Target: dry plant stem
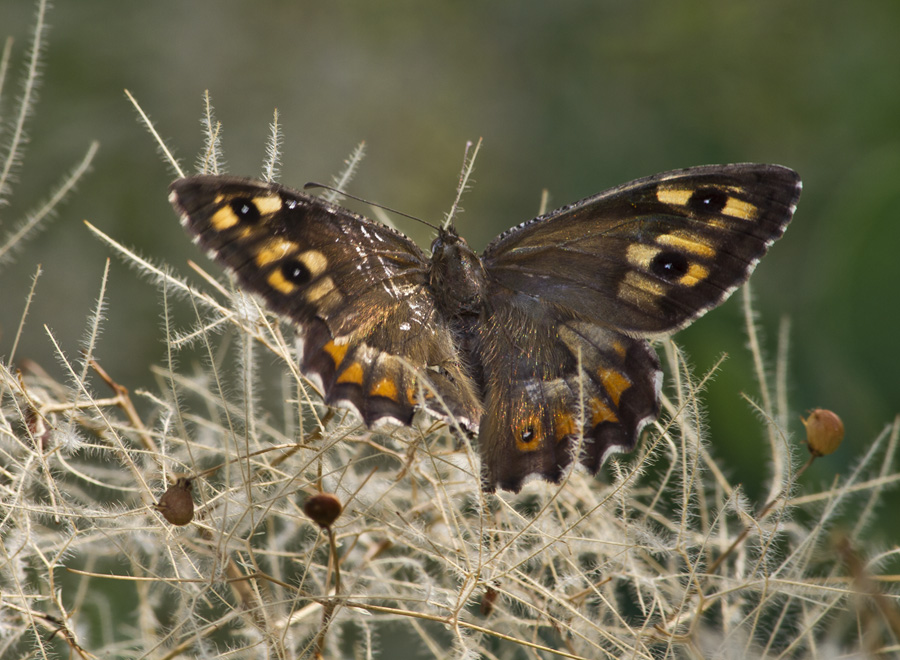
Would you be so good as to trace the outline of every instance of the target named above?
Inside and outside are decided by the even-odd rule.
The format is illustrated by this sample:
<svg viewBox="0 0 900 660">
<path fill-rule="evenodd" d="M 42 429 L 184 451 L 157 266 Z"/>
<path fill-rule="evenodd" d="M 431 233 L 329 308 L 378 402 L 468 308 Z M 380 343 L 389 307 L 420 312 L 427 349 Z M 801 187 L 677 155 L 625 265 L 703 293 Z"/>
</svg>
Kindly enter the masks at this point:
<svg viewBox="0 0 900 660">
<path fill-rule="evenodd" d="M 19 111 L 13 124 L 12 135 L 6 139 L 8 155 L 4 160 L 0 174 L 0 198 L 7 198 L 9 182 L 11 172 L 21 163 L 19 151 L 26 140 L 25 125 L 28 117 L 32 111 L 35 91 L 40 75 L 40 57 L 46 25 L 45 21 L 47 8 L 47 0 L 40 0 L 33 32 L 34 37 L 30 51 L 28 64 L 19 106 Z"/>
<path fill-rule="evenodd" d="M 364 603 L 349 600 L 344 602 L 344 607 L 355 608 L 375 613 L 393 614 L 440 623 L 447 626 L 463 628 L 484 634 L 531 649 L 574 660 L 590 660 L 584 656 L 570 653 L 515 637 L 475 624 L 463 621 L 457 618 L 451 618 L 419 612 Z"/>
<path fill-rule="evenodd" d="M 724 552 L 711 564 L 707 571 L 708 574 L 713 574 L 731 554 L 747 537 L 754 527 L 748 524 Z M 780 494 L 767 503 L 758 514 L 757 519 L 760 521 L 767 516 L 772 509 L 784 495 Z M 817 457 L 811 454 L 806 463 L 795 473 L 795 480 L 799 478 L 813 462 Z"/>
<path fill-rule="evenodd" d="M 2 606 L 12 612 L 17 612 L 34 623 L 39 625 L 50 632 L 47 642 L 57 634 L 64 639 L 67 646 L 80 658 L 91 659 L 97 658 L 88 652 L 77 642 L 75 635 L 66 623 L 64 619 L 35 609 L 23 609 L 10 602 L 4 601 Z"/>
<path fill-rule="evenodd" d="M 270 134 L 266 148 L 266 157 L 263 164 L 262 176 L 264 181 L 271 183 L 277 181 L 280 175 L 281 153 L 281 145 L 283 141 L 283 136 L 281 126 L 279 122 L 277 107 L 273 113 L 273 119 L 270 125 Z"/>
<path fill-rule="evenodd" d="M 341 559 L 338 552 L 335 535 L 331 527 L 327 527 L 326 532 L 329 540 L 330 558 L 330 563 L 334 571 L 334 587 L 335 595 L 340 595 L 341 591 L 341 576 L 340 571 Z"/>
<path fill-rule="evenodd" d="M 32 278 L 31 286 L 25 299 L 25 303 L 15 335 L 12 346 L 9 352 L 8 363 L 15 364 L 17 349 L 25 328 L 29 310 L 33 301 L 38 280 L 42 274 L 42 267 L 38 265 Z M 5 392 L 4 388 L 0 386 L 0 399 Z"/>
<path fill-rule="evenodd" d="M 4 244 L 0 245 L 0 265 L 4 261 L 14 248 L 29 234 L 34 230 L 47 218 L 52 216 L 60 204 L 72 191 L 76 185 L 87 172 L 99 148 L 99 142 L 92 142 L 81 161 L 65 175 L 50 197 L 35 210 L 28 214 L 19 227 L 4 238 Z"/>
<path fill-rule="evenodd" d="M 203 95 L 204 109 L 204 116 L 202 122 L 205 132 L 206 148 L 203 156 L 198 164 L 200 170 L 204 173 L 219 174 L 225 170 L 221 147 L 221 137 L 222 125 L 215 117 L 209 90 L 205 90 Z"/>
<path fill-rule="evenodd" d="M 744 310 L 745 324 L 751 356 L 753 357 L 755 370 L 762 402 L 761 407 L 766 419 L 777 420 L 786 415 L 786 411 L 779 417 L 773 403 L 773 399 L 768 382 L 767 372 L 764 362 L 763 352 L 754 312 L 752 306 L 752 293 L 749 281 L 742 287 L 742 303 Z M 779 485 L 789 469 L 789 457 L 778 437 L 777 428 L 774 424 L 767 424 L 766 429 L 770 447 L 770 455 L 774 477 L 770 487 L 770 500 L 778 499 L 781 489 Z"/>
<path fill-rule="evenodd" d="M 341 172 L 336 176 L 332 178 L 332 187 L 328 188 L 322 198 L 329 202 L 336 204 L 340 202 L 344 195 L 343 191 L 345 191 L 356 174 L 360 165 L 365 157 L 365 141 L 361 141 L 355 148 L 347 160 Z"/>
<path fill-rule="evenodd" d="M 851 540 L 843 535 L 837 542 L 837 549 L 849 570 L 854 587 L 858 594 L 868 596 L 872 601 L 885 621 L 892 633 L 896 642 L 900 642 L 900 614 L 895 603 L 888 598 L 879 590 L 866 569 L 863 561 L 852 545 Z"/>
<path fill-rule="evenodd" d="M 443 227 L 447 229 L 453 221 L 458 212 L 462 196 L 468 187 L 474 168 L 475 161 L 482 145 L 483 139 L 479 138 L 473 149 L 471 141 L 467 142 L 464 157 L 464 161 L 458 184 L 456 196 L 447 217 Z"/>
<path fill-rule="evenodd" d="M 158 449 L 151 435 L 144 425 L 131 400 L 129 390 L 124 386 L 114 381 L 95 359 L 91 359 L 88 364 L 116 395 L 113 401 L 125 414 L 134 429 L 138 430 L 138 435 L 145 449 L 153 456 L 158 456 Z"/>
<path fill-rule="evenodd" d="M 321 626 L 315 641 L 316 654 L 324 658 L 325 647 L 330 624 L 338 607 L 341 590 L 340 563 L 334 532 L 330 526 L 325 529 L 329 542 L 329 571 L 334 570 L 334 598 L 328 598 L 323 604 L 323 609 Z"/>
<path fill-rule="evenodd" d="M 2 95 L 3 88 L 4 88 L 9 67 L 14 39 L 10 36 L 5 39 L 2 55 L 0 55 L 0 95 Z"/>
<path fill-rule="evenodd" d="M 157 147 L 163 155 L 165 160 L 169 163 L 175 174 L 179 177 L 185 177 L 184 171 L 157 131 L 149 117 L 128 89 L 124 89 L 124 93 L 140 116 L 141 122 L 147 129 L 153 137 Z"/>
</svg>

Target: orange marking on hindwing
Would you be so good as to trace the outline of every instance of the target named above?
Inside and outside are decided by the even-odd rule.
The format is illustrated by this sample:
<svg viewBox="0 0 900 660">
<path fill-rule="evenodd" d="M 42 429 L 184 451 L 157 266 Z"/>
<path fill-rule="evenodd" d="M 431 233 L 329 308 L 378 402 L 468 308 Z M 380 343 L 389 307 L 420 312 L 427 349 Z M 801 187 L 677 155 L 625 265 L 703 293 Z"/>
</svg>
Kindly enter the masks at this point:
<svg viewBox="0 0 900 660">
<path fill-rule="evenodd" d="M 378 396 L 390 399 L 390 400 L 397 401 L 398 393 L 397 383 L 392 378 L 384 377 L 377 382 L 371 389 L 369 393 L 372 396 Z"/>
<path fill-rule="evenodd" d="M 334 340 L 327 342 L 323 347 L 323 350 L 329 354 L 334 362 L 336 370 L 340 366 L 346 354 L 350 344 L 336 344 Z"/>
<path fill-rule="evenodd" d="M 604 422 L 618 422 L 618 419 L 614 412 L 600 399 L 595 397 L 595 398 L 590 399 L 589 404 L 591 415 L 591 422 L 593 428 Z"/>
<path fill-rule="evenodd" d="M 618 407 L 621 396 L 624 391 L 631 387 L 631 381 L 621 373 L 612 369 L 601 369 L 597 372 L 603 387 L 616 407 Z"/>
<path fill-rule="evenodd" d="M 343 371 L 337 379 L 337 383 L 348 383 L 358 385 L 362 385 L 364 375 L 362 365 L 358 362 L 353 362 Z"/>
<path fill-rule="evenodd" d="M 572 414 L 565 410 L 557 410 L 554 414 L 555 439 L 558 443 L 567 436 L 572 435 L 576 433 L 576 420 Z"/>
</svg>

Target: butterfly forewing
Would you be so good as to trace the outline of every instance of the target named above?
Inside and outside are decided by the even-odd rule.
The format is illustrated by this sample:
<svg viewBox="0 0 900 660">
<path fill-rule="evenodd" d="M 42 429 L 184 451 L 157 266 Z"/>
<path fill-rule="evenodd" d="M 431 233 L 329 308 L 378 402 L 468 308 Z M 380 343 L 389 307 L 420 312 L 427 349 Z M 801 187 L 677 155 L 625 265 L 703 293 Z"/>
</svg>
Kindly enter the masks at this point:
<svg viewBox="0 0 900 660">
<path fill-rule="evenodd" d="M 772 165 L 740 164 L 692 168 L 653 176 L 627 184 L 563 208 L 504 233 L 485 250 L 483 261 L 496 287 L 572 309 L 580 315 L 628 333 L 649 336 L 670 333 L 686 325 L 721 302 L 746 279 L 767 248 L 782 235 L 794 211 L 800 192 L 800 178 L 790 169 Z"/>
</svg>

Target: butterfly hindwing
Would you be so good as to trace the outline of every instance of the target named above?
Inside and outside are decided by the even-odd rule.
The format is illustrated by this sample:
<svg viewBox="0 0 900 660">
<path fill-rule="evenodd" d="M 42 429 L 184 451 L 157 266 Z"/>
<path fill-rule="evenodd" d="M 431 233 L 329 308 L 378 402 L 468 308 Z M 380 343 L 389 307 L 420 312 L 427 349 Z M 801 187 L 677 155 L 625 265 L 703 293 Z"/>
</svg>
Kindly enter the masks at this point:
<svg viewBox="0 0 900 660">
<path fill-rule="evenodd" d="M 494 301 L 493 322 L 483 327 L 486 342 L 498 349 L 485 357 L 486 397 L 479 438 L 483 461 L 483 484 L 489 491 L 497 487 L 518 492 L 524 480 L 535 475 L 552 482 L 558 482 L 573 460 L 595 473 L 610 453 L 633 450 L 641 427 L 657 416 L 661 376 L 657 355 L 644 340 L 631 338 L 599 325 L 562 316 L 549 309 L 540 319 L 516 312 L 502 301 Z"/>
</svg>

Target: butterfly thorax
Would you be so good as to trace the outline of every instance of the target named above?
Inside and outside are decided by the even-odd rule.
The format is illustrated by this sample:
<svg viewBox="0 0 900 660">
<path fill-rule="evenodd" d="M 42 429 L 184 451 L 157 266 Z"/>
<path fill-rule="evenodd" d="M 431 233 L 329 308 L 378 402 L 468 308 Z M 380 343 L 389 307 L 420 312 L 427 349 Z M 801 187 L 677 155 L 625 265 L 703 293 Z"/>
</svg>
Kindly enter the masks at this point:
<svg viewBox="0 0 900 660">
<path fill-rule="evenodd" d="M 486 285 L 486 277 L 483 265 L 480 259 L 463 238 L 459 237 L 452 227 L 441 231 L 431 245 L 432 258 L 429 276 L 429 283 L 436 301 L 447 319 L 457 318 L 479 317 L 483 310 Z"/>
<path fill-rule="evenodd" d="M 454 337 L 459 356 L 462 361 L 460 366 L 484 396 L 486 386 L 481 356 L 482 344 L 479 330 L 485 321 L 487 280 L 482 261 L 453 228 L 439 230 L 439 236 L 432 242 L 432 256 L 429 274 L 429 285 L 436 304 Z"/>
</svg>

